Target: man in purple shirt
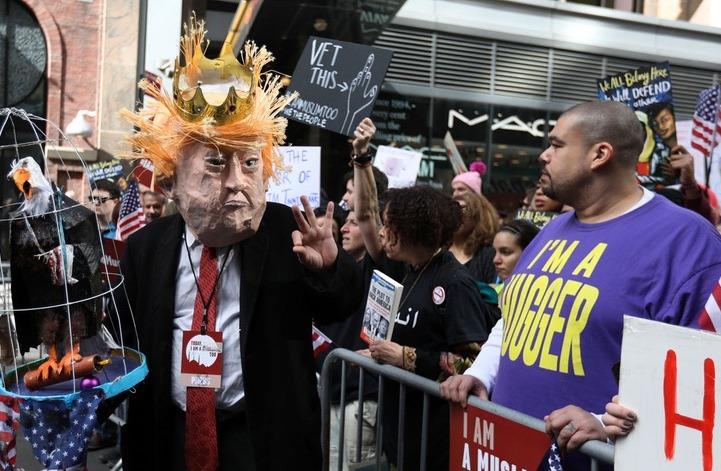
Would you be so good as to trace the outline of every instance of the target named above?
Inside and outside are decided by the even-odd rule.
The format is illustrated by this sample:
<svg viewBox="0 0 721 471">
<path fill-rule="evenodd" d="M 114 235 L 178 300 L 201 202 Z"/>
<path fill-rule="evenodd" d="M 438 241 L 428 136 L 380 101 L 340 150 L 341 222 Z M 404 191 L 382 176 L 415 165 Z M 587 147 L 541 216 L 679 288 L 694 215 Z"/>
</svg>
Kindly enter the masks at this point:
<svg viewBox="0 0 721 471">
<path fill-rule="evenodd" d="M 636 115 L 622 104 L 611 102 L 588 102 L 571 108 L 561 116 L 549 137 L 550 147 L 539 156 L 543 167 L 540 183 L 545 194 L 576 209 L 551 221 L 525 250 L 500 297 L 503 318 L 471 368 L 463 375 L 451 378 L 442 385 L 442 391 L 449 400 L 464 402 L 469 393 L 492 398 L 497 403 L 542 419 L 552 414 L 548 429 L 563 435 L 564 442 L 580 431 L 573 445 L 582 439 L 607 437 L 599 421 L 597 431 L 587 431 L 593 424 L 581 409 L 560 409 L 572 403 L 587 411 L 602 412 L 607 402 L 619 391 L 613 372 L 620 360 L 623 315 L 637 316 L 672 324 L 699 327 L 699 316 L 713 288 L 721 276 L 721 236 L 702 218 L 641 187 L 635 178 L 634 167 L 643 144 Z"/>
</svg>

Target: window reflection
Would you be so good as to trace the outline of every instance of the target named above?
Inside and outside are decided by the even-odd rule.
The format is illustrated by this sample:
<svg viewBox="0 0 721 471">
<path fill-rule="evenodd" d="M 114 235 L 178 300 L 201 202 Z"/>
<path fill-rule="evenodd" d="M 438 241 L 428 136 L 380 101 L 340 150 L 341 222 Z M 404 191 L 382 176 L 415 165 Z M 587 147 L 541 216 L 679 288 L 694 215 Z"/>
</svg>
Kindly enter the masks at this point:
<svg viewBox="0 0 721 471">
<path fill-rule="evenodd" d="M 378 129 L 374 142 L 380 145 L 390 145 L 417 150 L 424 153 L 417 181 L 450 192 L 454 175 L 442 140 L 449 131 L 466 166 L 477 160 L 483 161 L 488 169 L 484 182 L 483 193 L 493 201 L 502 212 L 511 213 L 517 209 L 526 191 L 534 186 L 540 174 L 539 155 L 546 146 L 548 132 L 555 123 L 559 113 L 551 113 L 546 110 L 494 105 L 457 100 L 405 96 L 395 93 L 383 92 L 379 98 L 371 115 Z"/>
<path fill-rule="evenodd" d="M 439 162 L 435 166 L 440 168 L 438 188 L 442 186 L 446 191 L 451 191 L 451 182 L 454 176 L 451 166 L 447 159 L 443 140 L 447 132 L 450 133 L 467 168 L 476 159 L 488 164 L 487 151 L 487 143 L 490 107 L 485 104 L 437 99 L 434 102 L 433 131 L 433 146 L 439 154 L 443 156 L 445 161 L 443 165 Z"/>
<path fill-rule="evenodd" d="M 15 107 L 41 117 L 45 117 L 46 76 L 45 72 L 47 59 L 45 42 L 42 30 L 36 19 L 26 6 L 15 0 L 0 3 L 0 63 L 8 67 L 0 67 L 0 107 Z M 19 148 L 13 147 L 17 143 L 35 142 L 37 138 L 34 131 L 23 120 L 16 120 L 6 125 L 0 137 L 0 168 L 8 171 L 14 158 L 31 156 L 43 162 L 43 145 L 35 145 Z M 10 209 L 8 205 L 16 201 L 19 192 L 5 177 L 0 178 L 0 221 L 9 217 Z M 0 225 L 0 256 L 4 261 L 9 259 L 9 223 L 2 221 Z"/>
<path fill-rule="evenodd" d="M 494 115 L 491 120 L 492 140 L 488 180 L 483 192 L 497 205 L 502 212 L 511 213 L 517 208 L 523 196 L 528 189 L 534 186 L 540 174 L 540 164 L 537 158 L 546 146 L 546 135 L 555 122 L 556 115 L 550 115 L 544 110 L 535 110 L 512 107 L 494 107 Z"/>
</svg>

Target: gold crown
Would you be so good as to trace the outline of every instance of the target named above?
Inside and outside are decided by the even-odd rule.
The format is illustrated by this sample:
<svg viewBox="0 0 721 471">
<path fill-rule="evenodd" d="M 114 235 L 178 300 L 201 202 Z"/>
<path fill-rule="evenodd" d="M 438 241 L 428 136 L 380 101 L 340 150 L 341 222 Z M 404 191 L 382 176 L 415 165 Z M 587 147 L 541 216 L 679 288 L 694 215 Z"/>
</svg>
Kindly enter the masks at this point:
<svg viewBox="0 0 721 471">
<path fill-rule="evenodd" d="M 181 40 L 181 53 L 184 57 L 185 67 L 180 67 L 180 59 L 176 59 L 176 72 L 173 79 L 173 98 L 182 117 L 190 122 L 211 118 L 218 124 L 225 124 L 245 117 L 251 110 L 255 92 L 258 85 L 258 76 L 255 72 L 252 64 L 241 64 L 233 52 L 242 15 L 242 8 L 239 8 L 217 59 L 210 59 L 204 56 L 207 45 L 205 41 L 205 22 L 192 15 L 189 26 L 184 23 L 184 34 Z"/>
</svg>

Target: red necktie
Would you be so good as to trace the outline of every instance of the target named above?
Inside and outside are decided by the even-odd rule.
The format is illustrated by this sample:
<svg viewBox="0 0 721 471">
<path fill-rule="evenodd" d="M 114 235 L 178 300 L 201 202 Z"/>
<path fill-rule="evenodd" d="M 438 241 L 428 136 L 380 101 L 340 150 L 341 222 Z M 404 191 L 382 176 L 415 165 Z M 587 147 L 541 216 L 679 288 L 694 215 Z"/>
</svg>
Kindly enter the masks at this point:
<svg viewBox="0 0 721 471">
<path fill-rule="evenodd" d="M 217 435 L 215 409 L 215 391 L 211 388 L 202 388 L 188 387 L 186 398 L 186 418 L 185 451 L 186 470 L 191 471 L 216 471 L 218 464 Z M 218 269 L 215 249 L 203 246 L 200 264 L 200 275 L 198 281 L 198 293 L 196 294 L 192 326 L 192 331 L 200 331 L 203 318 L 204 301 L 208 303 L 207 312 L 207 331 L 214 331 L 217 307 L 217 296 L 214 290 L 218 276 Z"/>
</svg>

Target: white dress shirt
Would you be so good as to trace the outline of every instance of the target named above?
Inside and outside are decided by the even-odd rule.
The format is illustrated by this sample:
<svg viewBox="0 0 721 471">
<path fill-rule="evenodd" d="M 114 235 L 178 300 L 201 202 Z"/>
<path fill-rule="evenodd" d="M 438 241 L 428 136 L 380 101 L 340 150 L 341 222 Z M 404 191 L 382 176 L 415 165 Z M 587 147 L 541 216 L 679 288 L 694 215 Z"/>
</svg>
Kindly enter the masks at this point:
<svg viewBox="0 0 721 471">
<path fill-rule="evenodd" d="M 238 406 L 244 395 L 240 342 L 240 265 L 237 259 L 237 247 L 225 247 L 216 249 L 217 253 L 218 271 L 222 265 L 227 255 L 228 259 L 216 287 L 217 307 L 215 330 L 223 332 L 223 340 L 221 388 L 216 391 L 216 408 L 229 410 Z M 186 411 L 186 387 L 180 383 L 180 370 L 183 331 L 191 330 L 197 287 L 194 275 L 200 277 L 200 260 L 203 246 L 186 225 L 185 236 L 190 252 L 191 260 L 188 260 L 188 253 L 184 242 L 180 247 L 181 252 L 176 276 L 175 309 L 173 320 L 172 381 L 172 397 L 175 404 Z"/>
<path fill-rule="evenodd" d="M 495 325 L 473 364 L 466 370 L 464 374 L 473 376 L 480 380 L 484 385 L 489 394 L 491 394 L 495 385 L 500 362 L 504 323 L 503 318 L 500 318 Z M 643 193 L 641 199 L 623 214 L 626 214 L 639 208 L 652 200 L 655 194 L 649 190 L 642 187 Z"/>
</svg>

